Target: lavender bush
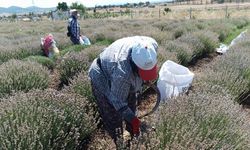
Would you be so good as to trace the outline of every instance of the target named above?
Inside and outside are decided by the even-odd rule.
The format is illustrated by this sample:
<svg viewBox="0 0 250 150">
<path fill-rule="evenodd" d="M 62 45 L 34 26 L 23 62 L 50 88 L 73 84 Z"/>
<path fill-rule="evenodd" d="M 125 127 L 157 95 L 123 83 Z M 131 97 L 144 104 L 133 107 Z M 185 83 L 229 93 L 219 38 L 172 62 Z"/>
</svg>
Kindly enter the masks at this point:
<svg viewBox="0 0 250 150">
<path fill-rule="evenodd" d="M 44 90 L 42 91 L 32 91 L 28 93 L 19 93 L 12 97 L 5 99 L 1 99 L 0 112 L 0 139 L 0 149 L 79 149 L 86 145 L 86 141 L 89 136 L 96 128 L 96 123 L 93 114 L 92 109 L 84 97 L 80 97 L 72 94 L 64 94 L 54 90 Z"/>
<path fill-rule="evenodd" d="M 63 89 L 67 92 L 72 93 L 76 93 L 85 97 L 89 102 L 94 103 L 95 101 L 95 99 L 92 93 L 91 84 L 89 79 L 88 76 L 87 72 L 83 72 L 85 71 L 81 72 L 76 76 L 72 79 L 70 81 L 70 85 L 64 88 L 66 89 Z"/>
<path fill-rule="evenodd" d="M 35 62 L 28 62 L 17 60 L 10 60 L 0 66 L 0 97 L 2 97 L 13 92 L 18 91 L 22 91 L 26 92 L 32 89 L 44 89 L 48 87 L 49 77 L 48 79 L 49 74 L 48 70 L 41 65 Z"/>
<path fill-rule="evenodd" d="M 70 79 L 72 78 L 80 72 L 84 70 L 86 71 L 88 68 L 90 64 L 89 60 L 88 62 L 88 57 L 86 56 L 84 52 L 71 52 L 64 56 L 60 63 L 58 67 L 60 75 L 60 79 L 62 83 L 68 85 Z"/>
</svg>

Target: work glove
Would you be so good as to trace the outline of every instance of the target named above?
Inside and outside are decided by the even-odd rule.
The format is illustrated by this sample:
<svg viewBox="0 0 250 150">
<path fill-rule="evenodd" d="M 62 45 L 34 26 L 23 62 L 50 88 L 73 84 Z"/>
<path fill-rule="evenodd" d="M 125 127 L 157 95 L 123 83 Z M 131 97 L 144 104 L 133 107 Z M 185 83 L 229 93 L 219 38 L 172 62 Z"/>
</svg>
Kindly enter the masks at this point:
<svg viewBox="0 0 250 150">
<path fill-rule="evenodd" d="M 134 117 L 131 122 L 133 135 L 135 136 L 139 136 L 140 132 L 140 127 L 141 123 L 139 119 L 136 117 Z"/>
</svg>

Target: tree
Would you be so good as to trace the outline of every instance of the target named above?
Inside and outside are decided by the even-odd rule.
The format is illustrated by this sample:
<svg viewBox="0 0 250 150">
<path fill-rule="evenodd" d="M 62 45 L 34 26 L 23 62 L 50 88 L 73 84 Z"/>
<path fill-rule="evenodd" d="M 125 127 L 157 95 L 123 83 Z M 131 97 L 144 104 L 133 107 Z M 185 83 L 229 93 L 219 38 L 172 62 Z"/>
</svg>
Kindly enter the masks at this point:
<svg viewBox="0 0 250 150">
<path fill-rule="evenodd" d="M 166 13 L 171 12 L 171 9 L 169 8 L 164 8 L 164 10 Z"/>
<path fill-rule="evenodd" d="M 57 8 L 58 10 L 67 11 L 68 9 L 67 3 L 66 2 L 62 2 L 60 3 L 59 1 Z"/>
<path fill-rule="evenodd" d="M 139 2 L 139 6 L 141 6 L 141 8 L 144 4 L 144 2 Z"/>
<path fill-rule="evenodd" d="M 18 16 L 14 13 L 15 14 L 12 14 L 11 18 L 16 19 L 17 17 Z"/>
<path fill-rule="evenodd" d="M 34 16 L 34 12 L 29 12 L 28 16 L 30 17 L 30 18 Z"/>
<path fill-rule="evenodd" d="M 86 12 L 86 8 L 83 4 L 76 2 L 74 3 L 72 3 L 70 7 L 72 9 L 76 9 L 80 11 L 80 14 L 84 14 Z"/>
</svg>

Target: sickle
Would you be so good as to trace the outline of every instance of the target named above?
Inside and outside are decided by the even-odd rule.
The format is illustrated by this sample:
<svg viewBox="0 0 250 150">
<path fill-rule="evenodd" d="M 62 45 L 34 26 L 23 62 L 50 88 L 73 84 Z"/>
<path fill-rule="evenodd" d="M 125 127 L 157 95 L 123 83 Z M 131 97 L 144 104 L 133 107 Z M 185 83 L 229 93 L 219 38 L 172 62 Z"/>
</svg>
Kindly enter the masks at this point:
<svg viewBox="0 0 250 150">
<path fill-rule="evenodd" d="M 153 84 L 152 83 L 149 87 L 150 89 L 150 87 L 156 92 L 157 96 L 157 101 L 155 105 L 151 111 L 138 117 L 140 119 L 146 116 L 150 115 L 156 111 L 159 106 L 161 98 L 161 95 L 159 90 L 157 86 Z"/>
</svg>

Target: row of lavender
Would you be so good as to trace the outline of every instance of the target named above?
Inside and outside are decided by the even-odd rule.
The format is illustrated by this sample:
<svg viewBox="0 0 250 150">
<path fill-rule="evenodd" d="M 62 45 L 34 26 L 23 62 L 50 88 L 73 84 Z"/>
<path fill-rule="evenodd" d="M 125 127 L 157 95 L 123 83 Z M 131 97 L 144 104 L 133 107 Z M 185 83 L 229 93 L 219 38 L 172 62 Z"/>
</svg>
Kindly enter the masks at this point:
<svg viewBox="0 0 250 150">
<path fill-rule="evenodd" d="M 90 47 L 70 46 L 64 28 L 64 22 L 49 23 L 45 22 L 37 23 L 25 23 L 25 25 L 9 24 L 1 26 L 2 37 L 0 51 L 0 104 L 0 148 L 5 149 L 17 148 L 38 149 L 70 149 L 81 148 L 97 127 L 98 123 L 98 116 L 91 90 L 89 81 L 86 74 L 89 66 L 95 57 L 109 44 L 118 38 L 135 35 L 146 35 L 155 38 L 160 45 L 159 54 L 159 65 L 169 59 L 185 65 L 195 64 L 196 60 L 200 59 L 214 52 L 216 47 L 230 35 L 231 31 L 240 30 L 248 25 L 248 20 L 239 19 L 237 20 L 223 20 L 161 21 L 151 20 L 145 21 L 125 20 L 121 21 L 91 20 L 82 23 L 82 28 L 94 44 Z M 237 141 L 245 134 L 237 131 L 243 126 L 238 126 L 237 117 L 234 121 L 231 117 L 238 116 L 238 119 L 242 118 L 232 100 L 247 89 L 250 80 L 244 76 L 249 76 L 249 72 L 242 73 L 240 68 L 244 59 L 240 57 L 247 56 L 242 52 L 247 51 L 242 47 L 239 53 L 233 54 L 233 50 L 227 57 L 238 60 L 232 68 L 229 59 L 224 58 L 213 65 L 194 82 L 194 91 L 190 95 L 181 97 L 176 100 L 171 100 L 163 110 L 156 134 L 150 141 L 145 140 L 145 145 L 153 142 L 156 147 L 149 148 L 175 148 L 189 146 L 194 148 L 225 147 L 238 146 L 245 149 L 246 143 Z M 39 47 L 39 38 L 49 32 L 53 33 L 62 52 L 58 58 L 49 59 L 42 56 Z M 49 89 L 56 79 L 58 84 L 55 89 Z M 239 72 L 244 75 L 238 80 L 230 77 L 238 77 Z M 214 110 L 215 106 L 221 107 Z M 225 143 L 230 140 L 231 144 Z M 234 128 L 236 132 L 230 131 Z M 247 61 L 243 64 L 250 64 Z M 237 59 L 238 54 L 241 59 Z"/>
</svg>

